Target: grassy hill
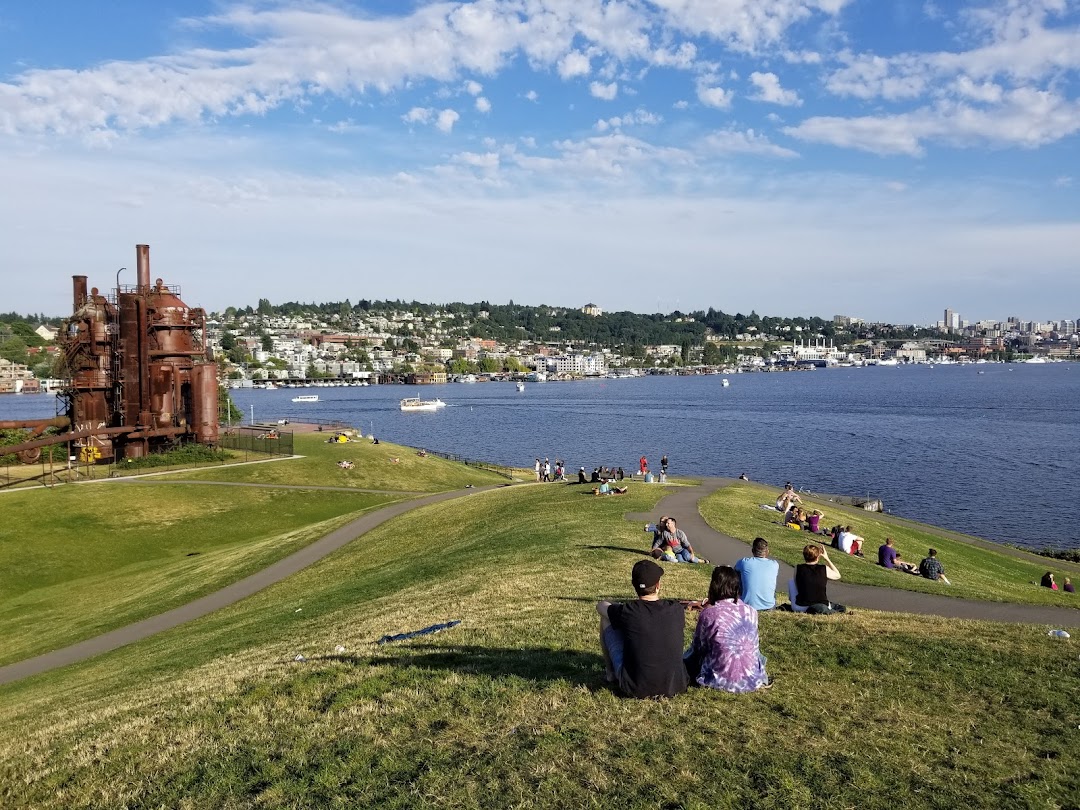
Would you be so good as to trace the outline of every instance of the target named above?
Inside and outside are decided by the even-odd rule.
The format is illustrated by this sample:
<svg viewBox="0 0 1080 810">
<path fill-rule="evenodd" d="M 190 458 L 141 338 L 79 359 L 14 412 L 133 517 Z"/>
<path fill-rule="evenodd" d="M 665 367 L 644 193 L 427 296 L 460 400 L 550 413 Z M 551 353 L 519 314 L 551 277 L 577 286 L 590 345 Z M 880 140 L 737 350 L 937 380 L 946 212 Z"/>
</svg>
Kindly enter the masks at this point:
<svg viewBox="0 0 1080 810">
<path fill-rule="evenodd" d="M 575 486 L 536 486 L 482 493 L 404 514 L 303 572 L 221 612 L 83 664 L 0 688 L 0 805 L 7 807 L 764 807 L 1057 807 L 1074 805 L 1080 791 L 1076 643 L 1047 638 L 1045 628 L 873 613 L 826 617 L 774 613 L 761 616 L 761 644 L 776 686 L 767 692 L 737 697 L 701 689 L 668 701 L 627 701 L 603 685 L 594 601 L 630 596 L 629 569 L 646 549 L 647 537 L 621 515 L 651 509 L 664 488 L 633 483 L 626 497 L 594 498 Z M 698 598 L 706 591 L 708 566 L 667 566 L 665 595 Z M 378 646 L 379 637 L 453 619 L 461 626 L 409 642 Z"/>
<path fill-rule="evenodd" d="M 6 532 L 0 535 L 0 664 L 10 663 L 87 638 L 173 608 L 227 585 L 282 558 L 370 510 L 411 496 L 405 489 L 439 491 L 506 481 L 499 476 L 432 457 L 420 458 L 411 449 L 389 444 L 326 445 L 313 436 L 297 438 L 298 451 L 309 453 L 305 458 L 140 479 L 137 483 L 115 482 L 4 493 L 0 498 Z M 175 478 L 212 481 L 226 479 L 273 485 L 265 487 L 232 487 L 168 483 Z M 354 488 L 359 491 L 299 490 L 273 488 L 277 485 Z M 338 456 L 356 458 L 352 471 L 336 467 Z M 359 488 L 387 490 L 381 493 L 364 493 Z"/>
<path fill-rule="evenodd" d="M 989 549 L 967 542 L 949 532 L 886 515 L 838 506 L 834 503 L 804 498 L 804 506 L 823 512 L 822 525 L 851 524 L 855 532 L 866 539 L 863 559 L 837 552 L 829 554 L 847 582 L 976 599 L 1080 608 L 1078 595 L 1038 587 L 1045 571 L 1054 571 L 1060 584 L 1068 575 L 1080 586 L 1080 565 L 998 547 Z M 802 549 L 810 541 L 830 541 L 779 525 L 779 512 L 759 508 L 774 501 L 777 490 L 742 482 L 716 491 L 700 504 L 701 514 L 714 529 L 749 543 L 759 535 L 769 541 L 771 555 L 793 565 L 803 562 Z M 947 586 L 897 571 L 890 571 L 877 566 L 877 548 L 890 536 L 907 561 L 918 563 L 931 546 L 937 549 L 951 584 Z"/>
</svg>

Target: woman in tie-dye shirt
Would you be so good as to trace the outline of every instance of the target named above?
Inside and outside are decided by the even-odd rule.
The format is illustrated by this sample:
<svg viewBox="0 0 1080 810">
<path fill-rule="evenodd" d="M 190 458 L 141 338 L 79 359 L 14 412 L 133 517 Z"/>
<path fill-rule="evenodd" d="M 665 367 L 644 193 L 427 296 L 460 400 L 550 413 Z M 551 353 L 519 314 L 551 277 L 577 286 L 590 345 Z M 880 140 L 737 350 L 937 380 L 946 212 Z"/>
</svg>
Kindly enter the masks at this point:
<svg viewBox="0 0 1080 810">
<path fill-rule="evenodd" d="M 700 671 L 690 674 L 699 685 L 736 693 L 749 692 L 768 687 L 771 683 L 767 676 L 765 667 L 766 661 L 759 648 L 757 611 L 739 600 L 740 588 L 740 574 L 729 566 L 717 566 L 713 571 L 707 602 L 700 613 L 691 648 L 687 653 L 687 661 L 700 660 Z"/>
</svg>

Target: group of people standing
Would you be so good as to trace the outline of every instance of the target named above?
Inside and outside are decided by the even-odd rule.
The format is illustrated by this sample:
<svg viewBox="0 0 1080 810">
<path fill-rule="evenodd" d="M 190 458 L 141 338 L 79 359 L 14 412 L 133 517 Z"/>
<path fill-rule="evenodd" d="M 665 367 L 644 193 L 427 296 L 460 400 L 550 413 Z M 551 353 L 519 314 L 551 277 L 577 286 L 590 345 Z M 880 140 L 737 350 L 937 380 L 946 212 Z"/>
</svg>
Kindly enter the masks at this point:
<svg viewBox="0 0 1080 810">
<path fill-rule="evenodd" d="M 535 458 L 534 470 L 537 482 L 565 481 L 565 468 L 562 460 L 556 459 L 553 466 L 547 457 L 542 462 L 539 458 Z"/>
</svg>

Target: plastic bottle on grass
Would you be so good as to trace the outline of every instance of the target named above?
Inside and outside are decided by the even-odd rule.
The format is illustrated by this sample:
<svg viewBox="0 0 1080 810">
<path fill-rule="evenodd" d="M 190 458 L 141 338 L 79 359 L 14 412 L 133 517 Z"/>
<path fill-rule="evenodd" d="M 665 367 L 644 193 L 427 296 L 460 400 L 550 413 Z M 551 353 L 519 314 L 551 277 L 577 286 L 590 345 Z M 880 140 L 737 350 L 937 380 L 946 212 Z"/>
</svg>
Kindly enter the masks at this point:
<svg viewBox="0 0 1080 810">
<path fill-rule="evenodd" d="M 1048 631 L 1048 636 L 1055 638 L 1064 639 L 1068 639 L 1071 637 L 1069 633 L 1062 629 L 1056 629 Z"/>
</svg>

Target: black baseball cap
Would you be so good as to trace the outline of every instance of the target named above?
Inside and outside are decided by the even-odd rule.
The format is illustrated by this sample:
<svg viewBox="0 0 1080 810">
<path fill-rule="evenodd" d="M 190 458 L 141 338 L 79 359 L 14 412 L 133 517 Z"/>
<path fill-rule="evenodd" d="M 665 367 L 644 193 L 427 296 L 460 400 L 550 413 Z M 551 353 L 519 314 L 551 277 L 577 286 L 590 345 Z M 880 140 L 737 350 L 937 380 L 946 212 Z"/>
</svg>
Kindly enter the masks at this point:
<svg viewBox="0 0 1080 810">
<path fill-rule="evenodd" d="M 651 560 L 639 560 L 633 567 L 632 572 L 632 582 L 635 590 L 639 592 L 647 590 L 655 586 L 659 581 L 664 572 L 663 568 Z"/>
</svg>

